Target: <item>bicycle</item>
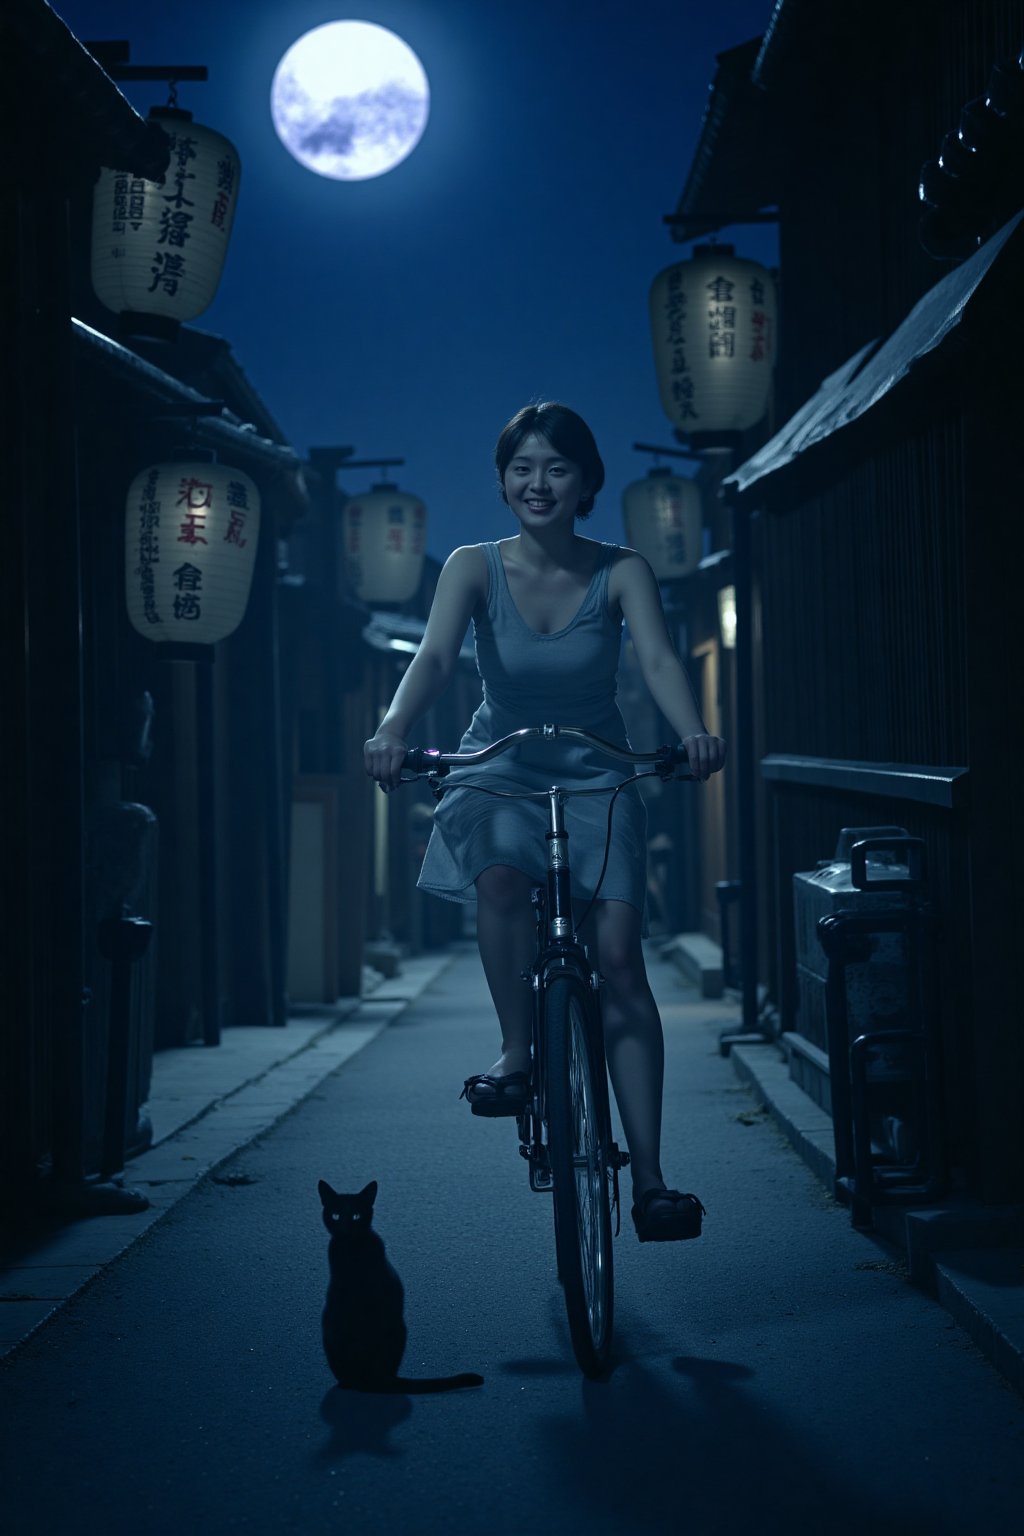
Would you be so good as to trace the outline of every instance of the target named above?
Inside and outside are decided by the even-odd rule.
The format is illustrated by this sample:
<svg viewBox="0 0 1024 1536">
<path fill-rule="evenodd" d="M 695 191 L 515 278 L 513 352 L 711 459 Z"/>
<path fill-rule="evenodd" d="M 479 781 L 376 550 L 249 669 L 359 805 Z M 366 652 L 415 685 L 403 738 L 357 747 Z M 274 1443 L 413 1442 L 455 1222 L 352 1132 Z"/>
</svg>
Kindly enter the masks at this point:
<svg viewBox="0 0 1024 1536">
<path fill-rule="evenodd" d="M 504 798 L 549 799 L 550 814 L 546 858 L 546 885 L 531 889 L 536 918 L 536 952 L 530 968 L 522 974 L 533 990 L 532 1060 L 526 1106 L 516 1117 L 521 1154 L 529 1164 L 530 1190 L 552 1193 L 558 1275 L 563 1288 L 573 1352 L 585 1376 L 605 1376 L 611 1356 L 614 1303 L 611 1216 L 614 1207 L 617 1236 L 620 1229 L 618 1173 L 630 1160 L 613 1140 L 599 995 L 601 978 L 578 934 L 598 897 L 607 866 L 615 797 L 628 785 L 646 777 L 693 778 L 675 771 L 688 760 L 681 746 L 640 753 L 611 744 L 581 728 L 548 725 L 522 728 L 472 754 L 445 754 L 433 749 L 411 749 L 402 765 L 416 776 L 427 776 L 438 801 L 449 788 L 470 789 Z M 573 790 L 557 785 L 543 791 L 509 791 L 463 781 L 447 786 L 442 782 L 452 767 L 479 766 L 528 738 L 580 738 L 619 761 L 655 765 L 612 786 Z M 578 925 L 573 922 L 568 841 L 563 808 L 570 797 L 611 793 L 605 857 L 595 891 Z"/>
</svg>

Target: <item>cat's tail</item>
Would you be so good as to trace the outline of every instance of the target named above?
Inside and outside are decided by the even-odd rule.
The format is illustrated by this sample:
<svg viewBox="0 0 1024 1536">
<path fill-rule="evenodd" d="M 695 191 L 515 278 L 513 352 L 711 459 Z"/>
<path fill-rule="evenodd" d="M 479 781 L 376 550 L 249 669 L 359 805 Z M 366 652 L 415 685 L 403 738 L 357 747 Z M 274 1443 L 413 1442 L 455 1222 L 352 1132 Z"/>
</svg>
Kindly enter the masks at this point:
<svg viewBox="0 0 1024 1536">
<path fill-rule="evenodd" d="M 465 1388 L 482 1386 L 485 1378 L 475 1373 L 462 1373 L 446 1377 L 420 1378 L 395 1377 L 393 1386 L 389 1386 L 389 1390 L 399 1393 L 418 1394 L 445 1392 Z"/>
</svg>

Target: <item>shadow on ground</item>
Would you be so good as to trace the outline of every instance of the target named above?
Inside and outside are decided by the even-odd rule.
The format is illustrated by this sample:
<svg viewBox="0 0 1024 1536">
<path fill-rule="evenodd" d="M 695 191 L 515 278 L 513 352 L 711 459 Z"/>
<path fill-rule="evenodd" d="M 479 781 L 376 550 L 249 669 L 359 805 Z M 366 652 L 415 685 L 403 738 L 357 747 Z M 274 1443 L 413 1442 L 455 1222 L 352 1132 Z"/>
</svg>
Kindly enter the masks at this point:
<svg viewBox="0 0 1024 1536">
<path fill-rule="evenodd" d="M 412 1414 L 412 1405 L 408 1396 L 397 1394 L 380 1394 L 350 1391 L 334 1386 L 325 1393 L 320 1405 L 320 1417 L 330 1428 L 330 1438 L 319 1447 L 313 1458 L 315 1464 L 341 1460 L 355 1453 L 362 1453 L 388 1459 L 400 1459 L 406 1452 L 391 1442 L 390 1435 Z"/>
<path fill-rule="evenodd" d="M 956 1528 L 935 1508 L 898 1507 L 892 1489 L 860 1487 L 841 1471 L 828 1433 L 842 1428 L 822 1421 L 820 1443 L 796 1432 L 759 1398 L 756 1371 L 730 1360 L 684 1356 L 672 1359 L 678 1390 L 644 1362 L 668 1355 L 667 1344 L 637 1318 L 621 1318 L 614 1370 L 606 1382 L 581 1381 L 578 1412 L 542 1418 L 537 1440 L 566 1496 L 579 1510 L 580 1528 L 604 1529 L 610 1517 L 621 1532 L 686 1529 L 695 1533 L 741 1530 L 754 1524 L 763 1536 L 782 1531 L 828 1532 L 828 1536 L 911 1536 L 953 1536 Z M 875 1469 L 865 1468 L 867 1483 Z"/>
</svg>

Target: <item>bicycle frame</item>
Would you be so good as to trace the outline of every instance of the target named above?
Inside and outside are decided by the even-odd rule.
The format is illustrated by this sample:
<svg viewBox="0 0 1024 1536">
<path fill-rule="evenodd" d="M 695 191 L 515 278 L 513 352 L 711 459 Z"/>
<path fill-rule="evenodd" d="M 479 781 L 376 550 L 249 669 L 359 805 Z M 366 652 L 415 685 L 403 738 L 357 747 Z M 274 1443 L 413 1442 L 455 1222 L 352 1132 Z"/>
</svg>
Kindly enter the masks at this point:
<svg viewBox="0 0 1024 1536">
<path fill-rule="evenodd" d="M 599 973 L 590 966 L 588 954 L 575 931 L 572 908 L 568 841 L 564 812 L 565 801 L 577 793 L 608 793 L 607 786 L 593 791 L 568 790 L 554 784 L 546 793 L 549 801 L 549 825 L 547 833 L 546 890 L 535 888 L 533 898 L 537 911 L 537 951 L 532 968 L 522 976 L 534 987 L 533 1038 L 536 1090 L 533 1105 L 519 1118 L 522 1155 L 530 1161 L 530 1188 L 549 1191 L 552 1181 L 541 1136 L 530 1134 L 526 1122 L 533 1111 L 535 1131 L 546 1123 L 545 1081 L 547 1076 L 543 1035 L 543 990 L 551 974 L 572 971 L 593 996 L 593 1012 L 599 1024 Z M 661 779 L 674 777 L 679 766 L 687 761 L 684 749 L 664 746 L 642 754 L 609 742 L 580 727 L 548 725 L 521 728 L 473 754 L 444 754 L 436 750 L 410 751 L 405 764 L 416 773 L 428 772 L 438 799 L 444 791 L 439 782 L 453 766 L 469 768 L 483 764 L 528 738 L 554 739 L 565 736 L 583 739 L 610 757 L 630 764 L 649 763 Z M 614 1169 L 617 1202 L 617 1171 L 628 1163 L 628 1153 L 622 1153 L 612 1141 L 606 1072 L 598 1089 L 602 1106 L 602 1134 L 609 1149 L 609 1166 Z M 603 1042 L 599 1026 L 597 1032 L 600 1057 L 604 1061 Z"/>
<path fill-rule="evenodd" d="M 618 1173 L 630 1160 L 612 1139 L 608 1077 L 600 1013 L 600 978 L 574 925 L 565 805 L 568 799 L 583 794 L 615 794 L 633 779 L 625 778 L 620 785 L 576 790 L 554 785 L 545 791 L 507 791 L 466 783 L 463 787 L 508 798 L 548 798 L 545 886 L 530 890 L 536 913 L 536 953 L 530 968 L 521 974 L 533 991 L 532 1028 L 533 1062 L 528 1103 L 516 1117 L 522 1156 L 528 1161 L 531 1190 L 553 1192 L 556 1250 L 574 1351 L 585 1374 L 599 1377 L 607 1367 L 612 1339 L 613 1291 L 610 1208 L 614 1203 L 617 1235 L 620 1223 Z M 522 729 L 473 754 L 442 754 L 434 750 L 407 753 L 406 767 L 429 774 L 437 798 L 445 792 L 439 781 L 452 767 L 481 764 L 527 737 L 577 736 L 628 763 L 649 762 L 660 777 L 669 779 L 686 756 L 684 748 L 661 747 L 652 753 L 636 753 L 605 741 L 580 728 L 547 725 Z M 584 920 L 599 896 L 603 867 Z"/>
<path fill-rule="evenodd" d="M 572 916 L 568 838 L 564 816 L 565 792 L 555 785 L 549 791 L 550 826 L 547 834 L 547 888 L 536 887 L 530 892 L 536 915 L 536 952 L 531 970 L 522 974 L 533 990 L 533 1058 L 535 1065 L 535 1094 L 533 1104 L 517 1120 L 520 1133 L 520 1154 L 530 1162 L 530 1189 L 539 1192 L 550 1191 L 553 1183 L 542 1130 L 547 1123 L 546 1088 L 548 1077 L 544 1028 L 544 992 L 553 974 L 573 974 L 591 995 L 596 1051 L 604 1062 L 603 1035 L 600 1024 L 600 973 L 591 966 L 587 949 L 575 932 Z M 615 1197 L 618 1201 L 617 1173 L 630 1159 L 612 1140 L 606 1073 L 600 1074 L 601 1136 L 609 1150 L 609 1164 L 615 1171 Z"/>
</svg>

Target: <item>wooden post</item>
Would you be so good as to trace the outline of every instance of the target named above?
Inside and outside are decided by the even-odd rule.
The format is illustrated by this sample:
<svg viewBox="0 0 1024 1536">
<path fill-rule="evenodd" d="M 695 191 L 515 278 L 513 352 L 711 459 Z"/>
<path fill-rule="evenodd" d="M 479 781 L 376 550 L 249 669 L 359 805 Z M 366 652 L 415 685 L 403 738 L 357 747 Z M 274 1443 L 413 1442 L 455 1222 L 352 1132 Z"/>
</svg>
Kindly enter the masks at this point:
<svg viewBox="0 0 1024 1536">
<path fill-rule="evenodd" d="M 737 616 L 736 649 L 736 737 L 734 782 L 738 806 L 740 888 L 740 923 L 739 950 L 741 974 L 743 1031 L 750 1034 L 758 1031 L 757 968 L 758 958 L 757 925 L 756 765 L 755 760 L 753 679 L 754 647 L 752 608 L 750 509 L 739 496 L 733 500 L 733 553 Z"/>
<path fill-rule="evenodd" d="M 993 392 L 987 403 L 968 416 L 967 485 L 971 488 L 964 541 L 970 761 L 969 858 L 972 1027 L 971 1038 L 974 1066 L 974 1181 L 985 1202 L 1019 1201 L 1024 1195 L 1024 1042 L 1020 1000 L 1021 861 L 1024 856 L 1024 824 L 1020 812 L 1019 774 L 1009 744 L 1024 665 L 1024 639 L 1009 583 L 1024 561 L 1024 526 L 1017 510 L 1021 494 L 1020 475 L 1006 451 L 1016 429 L 1014 394 Z"/>
</svg>

